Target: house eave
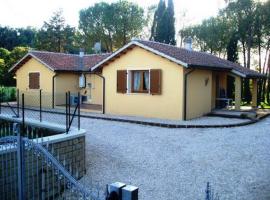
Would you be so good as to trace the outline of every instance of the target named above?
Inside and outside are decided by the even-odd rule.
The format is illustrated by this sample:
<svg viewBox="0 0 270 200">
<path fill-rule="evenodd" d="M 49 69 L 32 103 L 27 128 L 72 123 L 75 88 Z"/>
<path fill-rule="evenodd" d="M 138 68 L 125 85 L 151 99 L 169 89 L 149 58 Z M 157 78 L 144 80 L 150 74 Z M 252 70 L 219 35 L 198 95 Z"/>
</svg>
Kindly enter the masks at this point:
<svg viewBox="0 0 270 200">
<path fill-rule="evenodd" d="M 188 64 L 184 62 L 167 55 L 161 52 L 147 46 L 140 43 L 136 41 L 131 41 L 131 42 L 121 48 L 115 52 L 110 56 L 100 62 L 91 68 L 90 71 L 94 71 L 101 66 L 114 57 L 119 54 L 123 51 L 127 49 L 133 45 L 135 45 L 151 52 L 162 57 L 167 59 L 180 65 L 186 67 L 188 67 Z"/>
</svg>

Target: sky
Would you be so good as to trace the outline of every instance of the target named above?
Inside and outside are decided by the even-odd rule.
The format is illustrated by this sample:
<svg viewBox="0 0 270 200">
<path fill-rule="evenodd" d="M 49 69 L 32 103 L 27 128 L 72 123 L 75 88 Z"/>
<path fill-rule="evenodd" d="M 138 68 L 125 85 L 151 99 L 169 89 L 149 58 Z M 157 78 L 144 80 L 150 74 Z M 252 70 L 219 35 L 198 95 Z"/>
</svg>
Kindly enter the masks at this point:
<svg viewBox="0 0 270 200">
<path fill-rule="evenodd" d="M 67 24 L 77 27 L 79 18 L 79 11 L 84 8 L 86 8 L 94 4 L 94 3 L 101 2 L 102 0 L 35 0 L 0 0 L 1 9 L 0 16 L 0 26 L 7 26 L 16 28 L 21 27 L 25 27 L 29 26 L 39 28 L 43 25 L 43 22 L 48 20 L 52 15 L 53 12 L 59 9 L 63 9 L 63 13 Z M 180 28 L 184 24 L 193 24 L 200 23 L 204 19 L 217 14 L 219 9 L 225 6 L 224 0 L 174 0 L 175 8 L 176 23 L 176 27 Z M 159 0 L 130 0 L 128 1 L 135 2 L 141 6 L 141 7 L 146 8 L 151 5 L 158 4 Z M 114 2 L 118 0 L 104 0 L 103 1 L 108 2 Z M 185 13 L 185 17 L 183 17 L 183 13 Z"/>
</svg>

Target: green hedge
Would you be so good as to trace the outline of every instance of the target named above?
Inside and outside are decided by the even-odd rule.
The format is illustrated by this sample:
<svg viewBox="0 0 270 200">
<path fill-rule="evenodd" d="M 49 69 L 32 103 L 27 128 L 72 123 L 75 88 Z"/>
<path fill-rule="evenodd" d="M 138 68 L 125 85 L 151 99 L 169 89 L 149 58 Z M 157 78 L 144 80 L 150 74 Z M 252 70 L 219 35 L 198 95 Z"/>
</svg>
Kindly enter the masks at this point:
<svg viewBox="0 0 270 200">
<path fill-rule="evenodd" d="M 16 88 L 14 87 L 0 87 L 0 100 L 1 102 L 14 101 L 16 100 Z"/>
</svg>

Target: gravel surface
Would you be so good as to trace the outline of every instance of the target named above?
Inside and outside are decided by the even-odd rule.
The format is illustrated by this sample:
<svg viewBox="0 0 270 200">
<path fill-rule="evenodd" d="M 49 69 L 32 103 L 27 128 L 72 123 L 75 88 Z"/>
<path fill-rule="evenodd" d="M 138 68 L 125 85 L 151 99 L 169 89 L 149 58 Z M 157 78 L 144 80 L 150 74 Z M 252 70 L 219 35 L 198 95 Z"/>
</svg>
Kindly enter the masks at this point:
<svg viewBox="0 0 270 200">
<path fill-rule="evenodd" d="M 206 183 L 209 181 L 214 189 L 218 194 L 221 200 L 225 199 L 262 200 L 270 199 L 270 153 L 269 149 L 270 143 L 270 117 L 256 124 L 242 127 L 218 129 L 170 129 L 123 123 L 83 118 L 81 123 L 83 128 L 87 130 L 86 143 L 86 160 L 87 169 L 86 182 L 103 185 L 117 181 L 128 183 L 139 187 L 140 200 L 152 200 L 205 199 L 205 193 Z"/>
<path fill-rule="evenodd" d="M 201 200 L 205 199 L 205 193 L 206 183 L 210 182 L 215 191 L 220 196 L 220 200 L 226 199 L 261 200 L 270 200 L 270 153 L 269 149 L 270 143 L 270 116 L 264 120 L 255 124 L 247 126 L 233 128 L 205 129 L 171 129 L 108 121 L 82 118 L 81 123 L 81 127 L 87 131 L 86 136 L 86 165 L 87 173 L 85 179 L 86 183 L 104 186 L 109 183 L 119 181 L 134 185 L 139 187 L 140 200 L 163 200 L 196 199 Z M 203 117 L 196 120 L 205 123 L 219 123 L 240 121 L 236 119 L 214 118 Z M 65 122 L 65 117 L 62 115 L 55 115 L 45 114 L 44 119 L 48 118 L 61 124 Z M 35 112 L 32 117 L 38 117 Z"/>
</svg>

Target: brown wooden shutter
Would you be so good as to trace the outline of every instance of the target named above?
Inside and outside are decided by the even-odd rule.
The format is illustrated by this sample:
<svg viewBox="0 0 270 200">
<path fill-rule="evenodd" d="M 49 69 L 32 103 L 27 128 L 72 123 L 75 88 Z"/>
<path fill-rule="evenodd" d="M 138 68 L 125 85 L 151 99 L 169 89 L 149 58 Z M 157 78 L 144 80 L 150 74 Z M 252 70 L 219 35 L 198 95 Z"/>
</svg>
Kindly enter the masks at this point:
<svg viewBox="0 0 270 200">
<path fill-rule="evenodd" d="M 127 87 L 127 71 L 125 70 L 117 70 L 117 93 L 126 93 Z"/>
<path fill-rule="evenodd" d="M 40 87 L 40 74 L 38 73 L 29 73 L 29 89 L 39 89 Z"/>
<path fill-rule="evenodd" d="M 150 71 L 150 93 L 153 94 L 161 94 L 161 70 L 159 69 L 153 69 L 151 70 Z"/>
</svg>

